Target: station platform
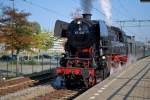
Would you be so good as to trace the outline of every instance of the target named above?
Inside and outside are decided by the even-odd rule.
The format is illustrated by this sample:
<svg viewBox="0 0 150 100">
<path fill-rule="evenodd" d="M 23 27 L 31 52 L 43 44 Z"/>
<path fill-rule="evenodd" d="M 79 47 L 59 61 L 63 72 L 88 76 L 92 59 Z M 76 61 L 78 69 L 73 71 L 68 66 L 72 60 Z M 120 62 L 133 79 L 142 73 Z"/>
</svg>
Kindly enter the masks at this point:
<svg viewBox="0 0 150 100">
<path fill-rule="evenodd" d="M 74 99 L 77 100 L 150 100 L 150 57 L 147 57 L 145 58 L 135 62 L 134 64 L 130 64 L 126 66 L 119 72 L 112 75 L 108 78 L 102 82 L 98 84 L 91 88 L 87 91 L 76 98 Z"/>
</svg>

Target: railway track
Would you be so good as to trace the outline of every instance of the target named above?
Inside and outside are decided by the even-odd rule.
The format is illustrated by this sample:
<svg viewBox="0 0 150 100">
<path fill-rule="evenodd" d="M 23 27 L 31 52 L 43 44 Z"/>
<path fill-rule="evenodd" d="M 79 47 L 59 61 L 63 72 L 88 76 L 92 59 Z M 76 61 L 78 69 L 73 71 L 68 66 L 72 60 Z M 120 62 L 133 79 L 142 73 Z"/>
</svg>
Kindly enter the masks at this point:
<svg viewBox="0 0 150 100">
<path fill-rule="evenodd" d="M 84 89 L 78 89 L 74 90 L 62 89 L 59 90 L 54 88 L 51 86 L 51 80 L 52 82 L 53 78 L 55 76 L 48 72 L 44 73 L 43 73 L 32 75 L 33 76 L 20 77 L 9 80 L 4 81 L 0 81 L 0 100 L 34 100 L 32 99 L 41 100 L 59 100 L 57 99 L 66 100 L 70 100 L 80 94 L 84 91 L 86 90 Z"/>
<path fill-rule="evenodd" d="M 18 78 L 10 80 L 4 81 L 0 81 L 0 96 L 5 95 L 9 93 L 12 93 L 16 91 L 24 89 L 28 87 L 33 86 L 33 85 L 36 81 L 29 79 L 31 78 L 25 77 L 18 77 Z"/>
<path fill-rule="evenodd" d="M 55 71 L 53 70 L 46 72 L 41 72 L 41 73 L 29 76 L 30 78 L 31 79 L 36 81 L 37 82 L 33 84 L 35 85 L 38 85 L 46 83 L 51 81 L 51 79 L 52 81 L 55 76 L 55 73 L 52 73 Z"/>
<path fill-rule="evenodd" d="M 8 80 L 4 80 L 0 81 L 0 96 L 6 95 L 10 93 L 13 93 L 17 91 L 25 89 L 31 87 L 35 86 L 48 82 L 52 79 L 53 75 L 49 72 L 45 72 L 47 73 L 42 73 L 33 75 L 31 76 L 19 77 L 12 79 Z"/>
<path fill-rule="evenodd" d="M 36 97 L 36 100 L 72 100 L 73 99 L 85 91 L 86 91 L 86 89 L 74 90 L 62 89 L 60 90 L 55 90 L 49 94 L 45 94 L 44 96 Z"/>
<path fill-rule="evenodd" d="M 11 94 L 0 97 L 0 100 L 71 100 L 83 92 L 83 90 L 79 89 L 81 90 L 75 90 L 61 89 L 59 90 L 55 89 L 49 85 L 40 85 L 38 86 L 29 88 L 13 93 L 11 93 Z"/>
<path fill-rule="evenodd" d="M 88 89 L 78 89 L 74 90 L 62 89 L 59 90 L 54 88 L 51 86 L 51 82 L 53 79 L 55 75 L 51 73 L 47 72 L 44 73 L 36 74 L 35 74 L 31 76 L 22 77 L 6 81 L 2 83 L 1 81 L 0 84 L 0 100 L 2 99 L 3 100 L 34 100 L 32 99 L 37 100 L 71 100 L 81 94 L 87 90 Z M 6 85 L 3 85 L 4 84 Z"/>
</svg>

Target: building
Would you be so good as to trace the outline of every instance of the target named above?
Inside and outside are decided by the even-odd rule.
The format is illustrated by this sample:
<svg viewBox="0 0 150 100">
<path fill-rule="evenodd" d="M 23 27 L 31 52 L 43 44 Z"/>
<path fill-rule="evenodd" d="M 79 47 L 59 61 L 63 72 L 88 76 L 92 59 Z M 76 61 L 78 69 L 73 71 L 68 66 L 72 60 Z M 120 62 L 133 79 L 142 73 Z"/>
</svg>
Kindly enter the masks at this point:
<svg viewBox="0 0 150 100">
<path fill-rule="evenodd" d="M 47 50 L 50 52 L 53 53 L 64 53 L 65 52 L 64 49 L 64 45 L 66 41 L 66 39 L 62 38 L 60 39 L 56 39 L 58 40 L 54 41 L 53 47 Z"/>
</svg>

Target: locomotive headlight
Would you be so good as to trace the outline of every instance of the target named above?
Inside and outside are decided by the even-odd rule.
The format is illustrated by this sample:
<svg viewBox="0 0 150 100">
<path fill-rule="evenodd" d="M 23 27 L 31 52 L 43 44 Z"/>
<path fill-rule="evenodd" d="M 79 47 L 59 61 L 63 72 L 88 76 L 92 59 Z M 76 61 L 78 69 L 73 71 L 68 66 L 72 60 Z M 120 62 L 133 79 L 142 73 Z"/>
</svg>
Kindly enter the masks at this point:
<svg viewBox="0 0 150 100">
<path fill-rule="evenodd" d="M 102 59 L 106 59 L 106 57 L 104 56 L 102 56 Z"/>
<path fill-rule="evenodd" d="M 77 21 L 77 24 L 81 24 L 81 21 Z"/>
</svg>

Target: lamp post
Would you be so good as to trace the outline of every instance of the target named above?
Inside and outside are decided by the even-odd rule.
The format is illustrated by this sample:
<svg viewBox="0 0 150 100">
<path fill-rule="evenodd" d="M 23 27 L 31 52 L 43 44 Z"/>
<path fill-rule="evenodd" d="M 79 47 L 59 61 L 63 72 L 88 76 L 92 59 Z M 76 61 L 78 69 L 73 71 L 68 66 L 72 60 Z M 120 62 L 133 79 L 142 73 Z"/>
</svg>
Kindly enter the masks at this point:
<svg viewBox="0 0 150 100">
<path fill-rule="evenodd" d="M 12 29 L 16 28 L 15 27 L 15 0 L 9 0 L 12 1 L 12 8 L 13 12 L 12 19 L 12 24 L 11 22 L 12 26 Z M 13 40 L 14 36 L 14 30 L 12 30 L 11 41 L 11 52 L 12 58 L 13 60 L 13 56 L 14 52 L 13 50 L 14 42 L 14 38 Z M 16 67 L 16 77 L 18 74 L 18 62 L 17 60 Z M 12 64 L 13 66 L 13 63 Z"/>
<path fill-rule="evenodd" d="M 14 23 L 15 11 L 14 2 L 15 4 L 14 0 L 9 0 L 12 1 L 12 7 L 13 13 L 12 22 L 11 25 L 12 23 L 12 28 L 14 28 Z M 11 41 L 11 54 L 13 58 L 13 32 L 12 30 Z"/>
</svg>

